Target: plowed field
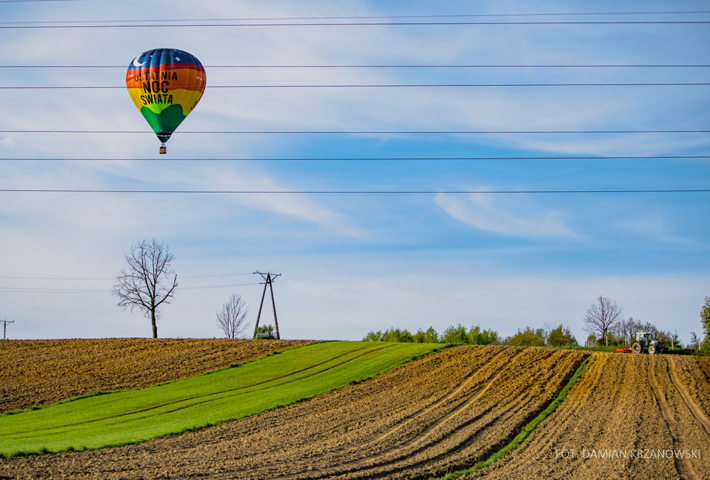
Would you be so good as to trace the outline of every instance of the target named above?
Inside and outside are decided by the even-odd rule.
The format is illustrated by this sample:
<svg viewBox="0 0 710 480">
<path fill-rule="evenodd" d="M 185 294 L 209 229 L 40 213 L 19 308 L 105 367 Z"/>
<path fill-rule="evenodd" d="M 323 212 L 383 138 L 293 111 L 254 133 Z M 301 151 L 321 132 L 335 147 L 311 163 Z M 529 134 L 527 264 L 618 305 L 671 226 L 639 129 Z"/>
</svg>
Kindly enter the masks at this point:
<svg viewBox="0 0 710 480">
<path fill-rule="evenodd" d="M 578 479 L 629 479 L 634 478 L 657 479 L 710 479 L 710 397 L 709 358 L 615 354 L 595 354 L 587 366 L 585 372 L 559 408 L 538 427 L 528 440 L 510 455 L 488 468 L 464 478 L 509 479 L 513 478 Z"/>
<path fill-rule="evenodd" d="M 143 387 L 198 374 L 261 357 L 273 351 L 280 351 L 308 343 L 303 341 L 200 339 L 102 339 L 98 340 L 48 340 L 0 342 L 0 412 L 49 404 L 53 402 L 99 390 L 116 390 Z"/>
<path fill-rule="evenodd" d="M 0 460 L 0 475 L 42 475 L 59 478 L 247 478 L 251 479 L 282 478 L 426 478 L 462 468 L 487 457 L 506 443 L 529 420 L 553 400 L 585 356 L 579 352 L 533 348 L 497 347 L 458 347 L 431 354 L 368 381 L 319 396 L 311 400 L 200 431 L 114 449 Z"/>
<path fill-rule="evenodd" d="M 308 400 L 202 430 L 113 449 L 0 459 L 0 478 L 138 479 L 143 478 L 289 479 L 356 478 L 430 478 L 469 467 L 500 449 L 532 418 L 554 399 L 585 356 L 582 352 L 532 348 L 467 346 L 452 348 L 433 353 L 376 377 Z M 562 403 L 518 448 L 498 462 L 465 478 L 540 479 L 710 479 L 710 358 L 594 353 L 580 378 Z"/>
</svg>

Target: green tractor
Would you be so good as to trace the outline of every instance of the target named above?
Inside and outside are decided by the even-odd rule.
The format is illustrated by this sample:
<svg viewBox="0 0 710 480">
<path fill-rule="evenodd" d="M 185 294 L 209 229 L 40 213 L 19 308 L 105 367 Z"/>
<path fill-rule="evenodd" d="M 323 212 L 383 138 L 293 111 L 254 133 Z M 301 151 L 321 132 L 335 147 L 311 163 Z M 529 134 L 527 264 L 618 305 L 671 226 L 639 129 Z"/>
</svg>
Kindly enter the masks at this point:
<svg viewBox="0 0 710 480">
<path fill-rule="evenodd" d="M 663 344 L 654 338 L 654 334 L 650 332 L 637 332 L 635 341 L 632 345 L 632 351 L 634 354 L 643 353 L 647 353 L 652 355 L 658 353 L 662 353 L 665 349 Z"/>
</svg>

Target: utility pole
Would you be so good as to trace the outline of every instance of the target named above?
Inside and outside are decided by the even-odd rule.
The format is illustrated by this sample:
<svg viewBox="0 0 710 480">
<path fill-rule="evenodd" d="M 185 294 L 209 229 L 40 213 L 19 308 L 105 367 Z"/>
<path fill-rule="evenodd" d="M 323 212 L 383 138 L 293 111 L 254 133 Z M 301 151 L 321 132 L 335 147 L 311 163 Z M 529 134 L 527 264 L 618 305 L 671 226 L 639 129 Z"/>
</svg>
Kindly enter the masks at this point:
<svg viewBox="0 0 710 480">
<path fill-rule="evenodd" d="M 274 274 L 269 272 L 265 273 L 257 271 L 253 274 L 259 274 L 263 278 L 264 282 L 264 290 L 263 292 L 259 310 L 255 327 L 254 336 L 256 336 L 265 297 L 266 293 L 267 286 L 269 287 L 271 295 L 274 317 L 276 332 L 276 338 L 280 340 L 280 336 L 278 323 L 273 290 L 273 283 L 277 276 L 278 278 L 282 274 Z"/>
<path fill-rule="evenodd" d="M 15 321 L 1 320 L 0 323 L 3 323 L 4 329 L 4 333 L 3 340 L 6 340 L 7 338 L 7 333 L 6 335 L 7 329 L 7 324 L 12 323 Z"/>
</svg>

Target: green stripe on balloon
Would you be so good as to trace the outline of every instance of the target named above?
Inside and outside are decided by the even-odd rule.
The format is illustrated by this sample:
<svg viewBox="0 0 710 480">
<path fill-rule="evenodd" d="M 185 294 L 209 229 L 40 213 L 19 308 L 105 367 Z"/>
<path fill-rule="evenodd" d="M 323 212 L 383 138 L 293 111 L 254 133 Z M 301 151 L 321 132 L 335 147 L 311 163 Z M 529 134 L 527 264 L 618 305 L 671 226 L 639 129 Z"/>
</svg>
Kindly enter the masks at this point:
<svg viewBox="0 0 710 480">
<path fill-rule="evenodd" d="M 155 113 L 146 107 L 142 107 L 140 110 L 144 117 L 158 137 L 163 142 L 167 141 L 175 130 L 186 117 L 183 112 L 182 106 L 178 104 L 174 104 L 162 110 L 160 114 Z"/>
</svg>

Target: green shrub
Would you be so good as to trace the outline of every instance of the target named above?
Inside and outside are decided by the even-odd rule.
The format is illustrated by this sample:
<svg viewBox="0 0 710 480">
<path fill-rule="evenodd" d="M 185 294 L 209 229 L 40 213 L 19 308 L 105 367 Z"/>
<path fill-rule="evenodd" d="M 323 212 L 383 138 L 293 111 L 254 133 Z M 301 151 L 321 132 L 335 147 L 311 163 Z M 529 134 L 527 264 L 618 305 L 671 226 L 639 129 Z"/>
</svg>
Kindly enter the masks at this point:
<svg viewBox="0 0 710 480">
<path fill-rule="evenodd" d="M 265 325 L 256 328 L 254 338 L 257 339 L 276 339 L 275 331 L 273 325 Z"/>
<path fill-rule="evenodd" d="M 429 327 L 426 331 L 420 329 L 414 336 L 414 343 L 439 343 L 439 335 L 433 327 Z"/>
<path fill-rule="evenodd" d="M 544 330 L 540 329 L 534 330 L 527 326 L 522 332 L 519 328 L 516 334 L 509 338 L 508 344 L 515 346 L 545 346 Z"/>
</svg>

